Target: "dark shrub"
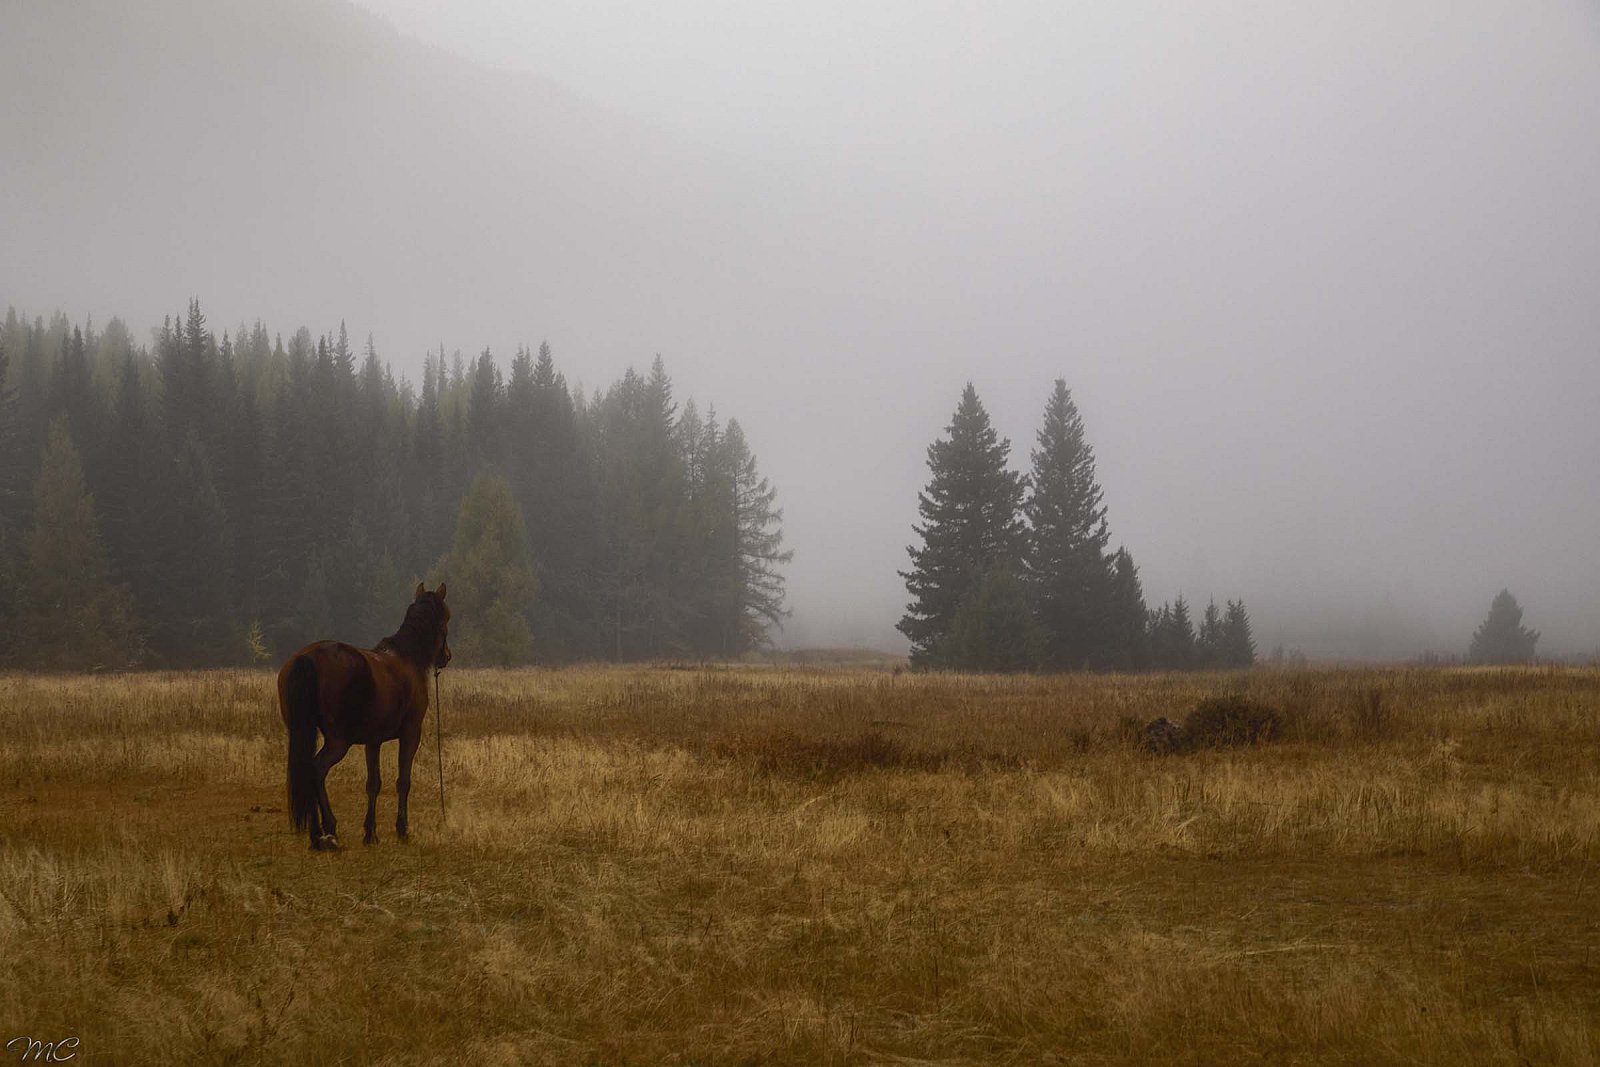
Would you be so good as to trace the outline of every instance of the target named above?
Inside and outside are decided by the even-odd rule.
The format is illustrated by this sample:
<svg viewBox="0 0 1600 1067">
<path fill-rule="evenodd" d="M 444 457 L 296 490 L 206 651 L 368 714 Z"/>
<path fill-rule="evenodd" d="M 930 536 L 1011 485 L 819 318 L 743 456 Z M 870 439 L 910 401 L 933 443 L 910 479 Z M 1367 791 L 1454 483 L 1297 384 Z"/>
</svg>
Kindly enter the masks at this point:
<svg viewBox="0 0 1600 1067">
<path fill-rule="evenodd" d="M 1138 735 L 1138 746 L 1144 751 L 1154 754 L 1162 755 L 1180 752 L 1185 746 L 1185 732 L 1182 726 L 1162 716 L 1145 725 Z"/>
<path fill-rule="evenodd" d="M 1282 734 L 1284 717 L 1274 709 L 1241 696 L 1235 695 L 1215 698 L 1202 702 L 1185 718 L 1184 731 L 1188 748 L 1221 747 L 1257 744 L 1273 740 Z"/>
</svg>

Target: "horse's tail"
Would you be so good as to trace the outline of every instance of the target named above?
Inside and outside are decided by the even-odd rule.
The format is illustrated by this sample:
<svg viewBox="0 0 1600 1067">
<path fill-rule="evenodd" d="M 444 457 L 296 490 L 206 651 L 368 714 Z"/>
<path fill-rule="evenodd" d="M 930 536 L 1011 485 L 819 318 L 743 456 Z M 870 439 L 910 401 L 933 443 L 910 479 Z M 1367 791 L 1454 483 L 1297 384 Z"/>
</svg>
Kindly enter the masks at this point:
<svg viewBox="0 0 1600 1067">
<path fill-rule="evenodd" d="M 287 766 L 288 782 L 288 797 L 291 821 L 296 830 L 306 829 L 307 825 L 318 818 L 318 790 L 314 761 L 314 754 L 317 730 L 317 673 L 315 663 L 310 657 L 302 655 L 293 660 L 284 688 L 285 715 L 289 737 Z"/>
</svg>

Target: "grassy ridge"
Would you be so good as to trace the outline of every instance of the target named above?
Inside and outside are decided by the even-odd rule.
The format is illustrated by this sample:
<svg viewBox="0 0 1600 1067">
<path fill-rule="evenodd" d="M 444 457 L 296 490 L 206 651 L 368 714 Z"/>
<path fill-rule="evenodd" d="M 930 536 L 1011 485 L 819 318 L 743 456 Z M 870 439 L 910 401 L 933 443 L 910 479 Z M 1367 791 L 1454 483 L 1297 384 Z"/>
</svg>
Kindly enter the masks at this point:
<svg viewBox="0 0 1600 1067">
<path fill-rule="evenodd" d="M 282 815 L 283 739 L 268 674 L 239 672 L 108 677 L 0 676 L 0 1037 L 80 1035 L 85 1062 L 648 1062 L 1592 1062 L 1600 1058 L 1600 878 L 1600 673 L 1592 670 L 1328 670 L 1190 676 L 1018 678 L 811 670 L 596 669 L 445 674 L 449 825 L 439 825 L 431 727 L 417 766 L 410 847 L 392 841 L 394 754 L 388 747 L 378 847 L 358 846 L 365 772 L 357 753 L 329 781 L 347 852 L 312 855 Z M 1285 711 L 1287 740 L 1271 746 L 1155 758 L 1133 748 L 1136 724 L 1236 690 Z"/>
</svg>

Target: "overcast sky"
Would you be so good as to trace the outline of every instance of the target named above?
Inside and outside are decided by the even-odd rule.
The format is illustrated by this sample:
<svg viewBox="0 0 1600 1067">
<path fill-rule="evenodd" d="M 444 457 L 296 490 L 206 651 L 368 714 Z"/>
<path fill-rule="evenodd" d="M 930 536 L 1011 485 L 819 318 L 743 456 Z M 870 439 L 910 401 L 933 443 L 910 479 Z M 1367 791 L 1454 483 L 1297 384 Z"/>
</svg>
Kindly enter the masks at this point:
<svg viewBox="0 0 1600 1067">
<path fill-rule="evenodd" d="M 394 255 L 364 261 L 349 248 L 380 240 L 389 223 L 326 208 L 318 233 L 352 227 L 331 280 L 303 258 L 304 289 L 282 275 L 235 284 L 225 270 L 160 277 L 173 309 L 193 291 L 221 323 L 281 311 L 280 329 L 346 314 L 406 371 L 437 341 L 469 351 L 549 338 L 569 375 L 594 388 L 661 351 L 680 388 L 739 417 L 787 509 L 794 643 L 871 643 L 893 648 L 905 596 L 900 580 L 928 443 L 942 430 L 970 377 L 1023 465 L 1052 378 L 1067 379 L 1097 449 L 1114 535 L 1139 561 L 1149 600 L 1245 597 L 1265 651 L 1279 640 L 1324 655 L 1407 656 L 1429 647 L 1459 652 L 1498 588 L 1511 587 L 1552 652 L 1600 648 L 1600 418 L 1600 4 L 1358 0 L 1338 4 L 1101 2 L 562 2 L 363 0 L 402 31 L 481 64 L 531 74 L 665 139 L 649 158 L 701 159 L 693 232 L 651 215 L 678 201 L 641 197 L 618 209 L 639 237 L 607 237 L 619 283 L 609 303 L 538 296 L 592 284 L 577 270 L 481 283 L 449 233 L 469 230 L 485 166 L 460 172 L 470 193 L 440 192 L 410 246 L 451 270 L 394 278 Z M 0 296 L 31 308 L 153 316 L 135 280 L 22 264 L 0 249 Z M 682 257 L 683 272 L 637 266 L 667 247 Z M 26 243 L 34 211 L 0 218 Z M 425 280 L 438 306 L 419 306 Z"/>
</svg>

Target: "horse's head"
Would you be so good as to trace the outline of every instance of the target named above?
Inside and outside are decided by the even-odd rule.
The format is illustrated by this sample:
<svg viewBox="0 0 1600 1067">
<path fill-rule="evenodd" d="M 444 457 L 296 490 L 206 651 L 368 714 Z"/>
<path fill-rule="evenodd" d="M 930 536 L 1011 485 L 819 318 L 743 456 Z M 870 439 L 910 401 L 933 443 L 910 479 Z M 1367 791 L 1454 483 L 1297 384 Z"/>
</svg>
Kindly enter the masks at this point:
<svg viewBox="0 0 1600 1067">
<path fill-rule="evenodd" d="M 433 668 L 440 671 L 447 666 L 452 656 L 448 643 L 448 625 L 451 613 L 445 602 L 447 586 L 442 582 L 436 591 L 428 591 L 420 581 L 416 588 L 414 601 L 407 611 L 406 623 L 431 639 L 429 652 Z"/>
</svg>

